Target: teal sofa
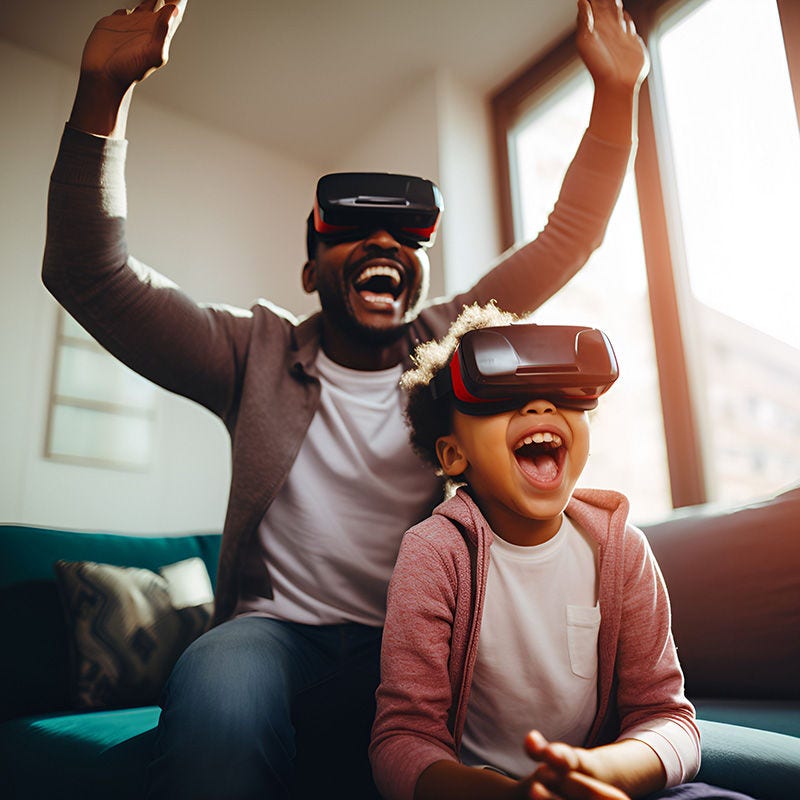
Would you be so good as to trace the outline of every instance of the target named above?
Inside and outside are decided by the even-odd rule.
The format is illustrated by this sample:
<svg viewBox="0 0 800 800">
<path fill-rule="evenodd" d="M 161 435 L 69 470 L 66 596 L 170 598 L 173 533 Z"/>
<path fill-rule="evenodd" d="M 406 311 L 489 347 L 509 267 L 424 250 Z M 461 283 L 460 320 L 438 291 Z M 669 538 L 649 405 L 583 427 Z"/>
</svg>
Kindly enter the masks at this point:
<svg viewBox="0 0 800 800">
<path fill-rule="evenodd" d="M 731 511 L 693 509 L 645 529 L 660 562 L 672 596 L 675 634 L 687 681 L 687 692 L 698 707 L 704 751 L 700 779 L 749 793 L 761 800 L 797 800 L 800 794 L 800 492 L 799 487 L 766 502 Z M 17 525 L 0 525 L 0 617 L 3 627 L 0 691 L 0 797 L 10 800 L 49 798 L 140 800 L 159 711 L 157 705 L 84 712 L 71 707 L 69 634 L 53 573 L 54 561 L 89 561 L 154 569 L 191 557 L 200 556 L 214 582 L 220 541 L 216 533 L 158 537 L 64 531 Z M 324 770 L 308 768 L 308 774 L 324 774 Z"/>
<path fill-rule="evenodd" d="M 172 537 L 143 537 L 66 531 L 4 524 L 0 529 L 0 617 L 3 621 L 4 641 L 0 686 L 0 798 L 117 798 L 123 800 L 143 797 L 144 768 L 149 756 L 160 709 L 155 706 L 84 712 L 71 709 L 69 632 L 52 568 L 56 560 L 89 561 L 156 570 L 163 566 L 194 557 L 201 557 L 214 583 L 221 537 L 215 534 L 188 535 Z"/>
</svg>

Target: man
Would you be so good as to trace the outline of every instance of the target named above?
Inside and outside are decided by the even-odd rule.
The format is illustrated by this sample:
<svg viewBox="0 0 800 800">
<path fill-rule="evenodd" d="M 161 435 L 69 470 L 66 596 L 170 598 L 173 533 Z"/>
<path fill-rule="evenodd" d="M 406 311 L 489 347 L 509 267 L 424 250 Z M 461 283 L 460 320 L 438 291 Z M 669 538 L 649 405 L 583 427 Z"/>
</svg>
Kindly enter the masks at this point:
<svg viewBox="0 0 800 800">
<path fill-rule="evenodd" d="M 131 12 L 120 10 L 98 22 L 86 43 L 76 98 L 52 175 L 43 280 L 63 306 L 112 353 L 155 383 L 201 403 L 222 418 L 232 439 L 232 481 L 216 589 L 215 627 L 186 650 L 165 689 L 156 756 L 149 775 L 152 797 L 282 797 L 294 790 L 297 747 L 327 787 L 359 797 L 372 792 L 366 759 L 386 587 L 403 531 L 430 512 L 442 488 L 409 448 L 397 381 L 416 342 L 441 336 L 464 304 L 490 300 L 516 313 L 530 312 L 573 276 L 601 240 L 631 153 L 637 93 L 647 69 L 647 55 L 626 13 L 612 0 L 579 0 L 578 47 L 596 83 L 591 121 L 547 229 L 534 241 L 509 255 L 471 290 L 447 301 L 424 305 L 428 268 L 424 242 L 406 238 L 387 217 L 342 240 L 312 225 L 303 279 L 305 290 L 318 293 L 322 311 L 298 323 L 289 313 L 266 303 L 241 311 L 197 305 L 176 286 L 129 255 L 125 239 L 124 134 L 134 85 L 163 65 L 186 4 L 145 0 Z M 317 724 L 324 742 L 307 743 L 306 732 Z M 363 770 L 350 762 L 354 750 Z"/>
</svg>

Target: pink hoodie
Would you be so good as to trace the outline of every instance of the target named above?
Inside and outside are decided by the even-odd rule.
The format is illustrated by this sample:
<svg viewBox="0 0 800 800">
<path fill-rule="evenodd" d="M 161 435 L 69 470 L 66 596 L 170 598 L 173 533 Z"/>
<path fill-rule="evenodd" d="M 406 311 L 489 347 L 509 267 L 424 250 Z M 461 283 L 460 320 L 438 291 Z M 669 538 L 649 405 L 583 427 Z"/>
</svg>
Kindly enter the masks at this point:
<svg viewBox="0 0 800 800">
<path fill-rule="evenodd" d="M 479 636 L 492 535 L 489 525 L 466 491 L 459 489 L 456 496 L 439 505 L 430 517 L 405 534 L 390 585 L 381 664 L 382 681 L 377 694 L 378 706 L 369 754 L 377 786 L 386 800 L 412 800 L 419 775 L 436 760 L 458 760 Z M 585 746 L 595 746 L 623 738 L 637 738 L 650 744 L 664 763 L 668 787 L 691 779 L 700 767 L 700 741 L 693 708 L 683 693 L 683 678 L 671 632 L 669 601 L 663 579 L 643 533 L 627 523 L 628 501 L 620 493 L 598 490 L 576 490 L 565 513 L 597 541 L 599 548 L 599 599 L 602 617 L 599 634 L 598 710 Z"/>
</svg>

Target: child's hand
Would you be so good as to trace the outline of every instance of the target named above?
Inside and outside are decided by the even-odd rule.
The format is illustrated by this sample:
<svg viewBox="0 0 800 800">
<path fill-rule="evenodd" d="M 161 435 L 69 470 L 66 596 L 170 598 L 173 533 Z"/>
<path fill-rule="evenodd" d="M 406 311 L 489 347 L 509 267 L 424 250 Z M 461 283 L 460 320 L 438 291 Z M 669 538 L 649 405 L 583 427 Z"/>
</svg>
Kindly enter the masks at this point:
<svg viewBox="0 0 800 800">
<path fill-rule="evenodd" d="M 542 762 L 530 778 L 528 796 L 534 800 L 630 800 L 628 795 L 619 789 L 593 776 L 587 750 L 562 743 L 549 743 L 540 732 L 534 730 L 529 733 L 525 741 L 525 749 L 534 760 Z"/>
<path fill-rule="evenodd" d="M 643 42 L 636 32 L 635 26 L 629 15 L 623 8 L 621 0 L 578 0 L 577 48 L 596 85 L 616 86 L 622 89 L 637 89 L 649 71 L 649 57 Z"/>
</svg>

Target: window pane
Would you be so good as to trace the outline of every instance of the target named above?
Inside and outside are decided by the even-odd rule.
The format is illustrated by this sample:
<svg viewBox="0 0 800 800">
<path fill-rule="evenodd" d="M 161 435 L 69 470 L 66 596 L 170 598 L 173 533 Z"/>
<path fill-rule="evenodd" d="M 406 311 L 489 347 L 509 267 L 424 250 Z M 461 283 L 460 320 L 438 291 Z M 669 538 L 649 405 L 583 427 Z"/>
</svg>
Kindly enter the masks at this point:
<svg viewBox="0 0 800 800">
<path fill-rule="evenodd" d="M 152 426 L 150 418 L 109 413 L 66 405 L 57 405 L 53 407 L 48 456 L 92 463 L 101 466 L 113 466 L 129 468 L 143 468 L 149 465 L 151 447 Z"/>
<path fill-rule="evenodd" d="M 683 246 L 674 246 L 676 255 L 684 254 L 686 275 L 685 324 L 697 390 L 710 499 L 733 503 L 768 494 L 800 477 L 800 335 L 796 307 L 800 287 L 796 235 L 800 209 L 800 140 L 775 0 L 708 0 L 689 15 L 666 18 L 658 42 L 657 62 L 660 68 L 676 193 L 670 206 L 679 223 Z"/>
<path fill-rule="evenodd" d="M 142 469 L 148 466 L 153 443 L 156 394 L 155 386 L 142 378 L 102 349 L 68 314 L 59 309 L 58 333 L 55 356 L 56 363 L 51 388 L 45 455 L 50 458 L 103 467 Z"/>
<path fill-rule="evenodd" d="M 56 395 L 74 399 L 83 399 L 95 402 L 107 403 L 151 411 L 154 403 L 155 387 L 104 351 L 90 347 L 62 342 L 60 349 L 58 368 L 56 378 Z"/>
<path fill-rule="evenodd" d="M 633 519 L 640 523 L 665 516 L 672 508 L 642 242 L 635 187 L 632 173 L 626 181 L 603 244 L 574 279 L 534 314 L 533 321 L 557 324 L 586 324 L 602 328 L 613 342 L 620 366 L 620 379 L 602 400 L 592 422 L 592 453 L 580 484 L 622 490 L 631 499 Z M 586 73 L 569 81 L 557 94 L 538 106 L 512 132 L 510 144 L 516 194 L 517 239 L 530 239 L 542 228 L 556 198 L 567 167 L 588 122 L 592 96 L 591 80 Z"/>
<path fill-rule="evenodd" d="M 61 335 L 66 338 L 75 339 L 79 339 L 88 342 L 94 342 L 94 340 L 86 330 L 76 322 L 72 316 L 62 310 L 59 314 L 61 329 Z"/>
</svg>

